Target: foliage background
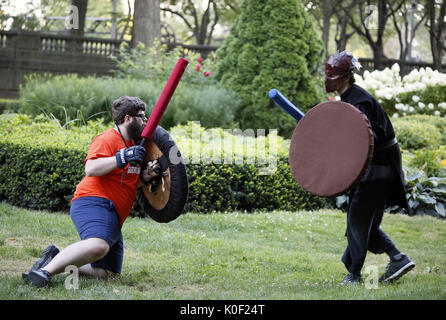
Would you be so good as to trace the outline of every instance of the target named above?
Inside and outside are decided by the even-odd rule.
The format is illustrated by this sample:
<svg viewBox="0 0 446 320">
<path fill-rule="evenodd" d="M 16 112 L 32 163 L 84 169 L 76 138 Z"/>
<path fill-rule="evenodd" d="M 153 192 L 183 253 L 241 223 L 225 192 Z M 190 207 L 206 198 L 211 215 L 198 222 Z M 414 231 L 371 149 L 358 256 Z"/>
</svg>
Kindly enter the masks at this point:
<svg viewBox="0 0 446 320">
<path fill-rule="evenodd" d="M 295 121 L 285 113 L 275 113 L 277 108 L 268 96 L 268 92 L 275 87 L 304 112 L 314 105 L 321 101 L 323 95 L 320 77 L 315 77 L 320 70 L 324 56 L 323 46 L 315 31 L 313 26 L 300 1 L 292 0 L 283 0 L 263 1 L 247 0 L 242 3 L 240 14 L 232 26 L 230 34 L 217 52 L 216 78 L 226 87 L 232 89 L 243 99 L 243 103 L 236 111 L 236 118 L 240 119 L 242 128 L 276 128 L 282 136 L 290 136 L 295 126 Z"/>
</svg>

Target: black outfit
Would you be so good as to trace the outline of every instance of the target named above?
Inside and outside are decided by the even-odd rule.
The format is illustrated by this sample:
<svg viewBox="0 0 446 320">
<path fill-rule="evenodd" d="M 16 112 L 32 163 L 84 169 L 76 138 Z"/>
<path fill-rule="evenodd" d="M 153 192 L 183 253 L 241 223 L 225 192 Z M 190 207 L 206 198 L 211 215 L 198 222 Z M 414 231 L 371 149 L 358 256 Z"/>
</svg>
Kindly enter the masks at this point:
<svg viewBox="0 0 446 320">
<path fill-rule="evenodd" d="M 342 260 L 349 272 L 359 276 L 368 250 L 376 254 L 387 252 L 392 259 L 400 259 L 401 254 L 390 239 L 382 230 L 380 226 L 386 206 L 397 205 L 405 209 L 410 213 L 405 194 L 404 181 L 404 174 L 402 169 L 400 149 L 396 141 L 393 127 L 389 118 L 380 104 L 367 91 L 354 84 L 341 95 L 341 100 L 351 104 L 365 114 L 370 121 L 374 137 L 374 152 L 371 164 L 358 185 L 350 191 L 349 206 L 347 213 L 347 227 L 346 234 L 348 241 L 348 245 L 343 255 Z"/>
</svg>

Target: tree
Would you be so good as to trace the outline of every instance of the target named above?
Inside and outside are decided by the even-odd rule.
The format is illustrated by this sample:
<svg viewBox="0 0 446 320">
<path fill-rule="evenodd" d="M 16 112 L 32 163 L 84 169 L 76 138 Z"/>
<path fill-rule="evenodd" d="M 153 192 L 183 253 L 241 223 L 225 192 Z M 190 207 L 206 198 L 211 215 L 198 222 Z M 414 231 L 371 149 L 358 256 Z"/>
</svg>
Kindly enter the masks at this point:
<svg viewBox="0 0 446 320">
<path fill-rule="evenodd" d="M 343 0 L 305 0 L 303 1 L 306 6 L 308 12 L 314 17 L 316 22 L 321 30 L 322 34 L 322 41 L 323 39 L 326 54 L 329 55 L 330 28 L 331 27 L 332 17 L 338 15 L 338 12 L 342 10 L 342 8 L 340 5 Z M 339 29 L 339 22 L 337 26 Z"/>
<path fill-rule="evenodd" d="M 446 1 L 426 0 L 425 4 L 427 15 L 427 20 L 426 25 L 429 29 L 430 41 L 433 60 L 434 68 L 441 71 L 442 58 L 446 50 Z M 437 14 L 437 8 L 438 10 L 438 17 Z"/>
<path fill-rule="evenodd" d="M 358 1 L 354 1 L 356 5 L 355 11 L 351 5 L 343 6 L 343 12 L 348 21 L 349 25 L 369 44 L 373 52 L 374 64 L 375 69 L 381 69 L 383 60 L 386 58 L 384 54 L 384 39 L 386 26 L 389 18 L 399 10 L 406 0 L 391 1 L 385 0 L 367 1 L 359 0 Z"/>
<path fill-rule="evenodd" d="M 296 124 L 294 119 L 285 113 L 278 110 L 268 96 L 269 89 L 276 88 L 304 112 L 314 105 L 320 102 L 323 96 L 321 77 L 316 77 L 321 69 L 324 57 L 324 45 L 317 35 L 307 14 L 299 0 L 245 0 L 242 4 L 240 13 L 232 27 L 230 34 L 217 52 L 218 59 L 216 69 L 216 78 L 225 86 L 235 91 L 245 102 L 235 114 L 240 123 L 241 128 L 274 128 L 279 129 L 279 133 L 284 135 L 289 136 L 294 129 Z"/>
<path fill-rule="evenodd" d="M 425 12 L 421 11 L 422 15 L 416 14 L 416 0 L 412 0 L 410 4 L 406 3 L 403 5 L 396 11 L 392 13 L 392 18 L 393 24 L 397 33 L 400 46 L 400 54 L 399 58 L 403 66 L 405 61 L 412 58 L 411 47 L 417 30 L 424 20 L 426 16 Z"/>
<path fill-rule="evenodd" d="M 212 39 L 216 26 L 222 19 L 224 20 L 233 19 L 233 13 L 237 13 L 239 9 L 239 0 L 208 0 L 201 2 L 205 5 L 201 8 L 194 0 L 163 0 L 164 5 L 161 7 L 161 11 L 168 12 L 180 18 L 191 33 L 193 38 L 195 38 L 195 43 L 199 45 L 207 45 L 211 44 Z"/>
<path fill-rule="evenodd" d="M 84 34 L 86 16 L 88 5 L 88 0 L 72 0 L 72 6 L 73 6 L 77 7 L 79 16 L 78 17 L 79 27 L 77 28 L 71 28 L 70 30 L 70 34 L 74 35 L 83 36 Z"/>
<path fill-rule="evenodd" d="M 335 43 L 336 41 L 336 49 L 340 51 L 344 51 L 346 48 L 349 39 L 353 36 L 355 32 L 354 31 L 348 32 L 348 23 L 347 19 L 344 15 L 339 12 L 336 13 L 336 14 L 338 21 L 336 28 Z"/>
<path fill-rule="evenodd" d="M 143 43 L 147 48 L 151 46 L 155 38 L 161 39 L 160 5 L 159 0 L 135 0 L 134 5 L 134 18 L 133 27 L 132 46 L 136 47 L 139 42 Z"/>
</svg>

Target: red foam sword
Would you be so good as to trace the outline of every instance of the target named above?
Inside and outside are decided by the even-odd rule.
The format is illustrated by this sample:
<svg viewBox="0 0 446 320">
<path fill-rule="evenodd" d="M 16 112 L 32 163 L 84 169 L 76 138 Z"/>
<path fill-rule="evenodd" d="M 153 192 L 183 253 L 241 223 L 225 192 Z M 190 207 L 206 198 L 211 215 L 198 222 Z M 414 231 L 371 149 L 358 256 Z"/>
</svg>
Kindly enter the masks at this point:
<svg viewBox="0 0 446 320">
<path fill-rule="evenodd" d="M 144 145 L 146 139 L 151 139 L 166 109 L 168 105 L 189 62 L 185 58 L 180 58 L 177 62 L 153 110 L 143 131 L 141 135 L 143 139 L 140 144 Z"/>
</svg>

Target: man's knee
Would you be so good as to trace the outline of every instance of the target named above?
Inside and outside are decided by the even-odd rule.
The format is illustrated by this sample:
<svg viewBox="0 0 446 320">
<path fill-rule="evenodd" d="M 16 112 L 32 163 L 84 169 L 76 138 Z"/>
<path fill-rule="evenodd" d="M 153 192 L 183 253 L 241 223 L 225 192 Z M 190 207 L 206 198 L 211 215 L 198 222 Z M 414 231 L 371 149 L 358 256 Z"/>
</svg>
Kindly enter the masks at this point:
<svg viewBox="0 0 446 320">
<path fill-rule="evenodd" d="M 101 259 L 109 252 L 110 248 L 109 244 L 104 240 L 99 238 L 90 238 L 92 239 L 88 239 L 90 245 L 89 250 L 89 255 L 96 261 Z"/>
</svg>

